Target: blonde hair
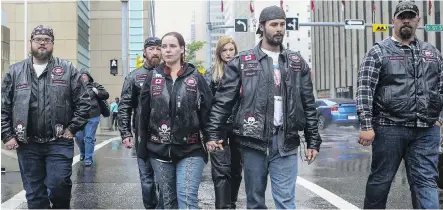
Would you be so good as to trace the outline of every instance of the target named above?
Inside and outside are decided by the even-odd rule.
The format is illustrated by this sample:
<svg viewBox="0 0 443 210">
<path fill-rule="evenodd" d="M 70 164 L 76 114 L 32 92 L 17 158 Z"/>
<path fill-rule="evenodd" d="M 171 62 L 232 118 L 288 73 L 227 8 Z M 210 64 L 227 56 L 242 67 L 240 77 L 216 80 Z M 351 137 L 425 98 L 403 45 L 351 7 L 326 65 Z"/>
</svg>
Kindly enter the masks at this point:
<svg viewBox="0 0 443 210">
<path fill-rule="evenodd" d="M 216 47 L 215 64 L 213 69 L 212 78 L 213 81 L 218 81 L 222 78 L 224 73 L 224 69 L 225 61 L 221 58 L 221 54 L 225 45 L 230 43 L 234 45 L 235 52 L 235 56 L 238 52 L 237 47 L 235 42 L 231 37 L 227 36 L 222 36 L 218 42 Z"/>
</svg>

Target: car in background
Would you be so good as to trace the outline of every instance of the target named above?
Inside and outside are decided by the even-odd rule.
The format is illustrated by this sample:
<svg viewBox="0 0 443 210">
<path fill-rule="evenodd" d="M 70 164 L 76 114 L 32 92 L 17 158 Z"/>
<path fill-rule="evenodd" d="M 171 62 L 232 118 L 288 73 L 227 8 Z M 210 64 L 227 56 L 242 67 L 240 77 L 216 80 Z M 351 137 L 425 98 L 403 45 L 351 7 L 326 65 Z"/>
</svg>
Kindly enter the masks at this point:
<svg viewBox="0 0 443 210">
<path fill-rule="evenodd" d="M 324 98 L 320 99 L 317 99 L 315 103 L 317 110 L 318 122 L 318 126 L 319 130 L 323 130 L 327 128 L 327 127 L 331 125 L 344 126 L 353 126 L 358 129 L 359 127 L 358 119 L 356 109 L 356 104 L 355 100 L 347 98 Z"/>
</svg>

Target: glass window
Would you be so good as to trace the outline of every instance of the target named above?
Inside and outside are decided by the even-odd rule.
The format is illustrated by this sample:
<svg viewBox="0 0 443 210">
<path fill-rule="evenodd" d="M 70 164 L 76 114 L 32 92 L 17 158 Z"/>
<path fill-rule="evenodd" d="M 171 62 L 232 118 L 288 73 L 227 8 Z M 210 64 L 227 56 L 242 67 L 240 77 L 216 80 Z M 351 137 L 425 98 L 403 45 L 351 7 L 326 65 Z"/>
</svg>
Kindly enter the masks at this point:
<svg viewBox="0 0 443 210">
<path fill-rule="evenodd" d="M 129 13 L 130 19 L 137 18 L 143 18 L 143 11 L 130 11 Z"/>
<path fill-rule="evenodd" d="M 130 27 L 130 32 L 128 32 L 132 35 L 130 36 L 139 35 L 143 35 L 143 28 L 135 27 Z M 132 43 L 132 40 L 131 41 Z"/>
<path fill-rule="evenodd" d="M 141 19 L 131 19 L 130 22 L 130 27 L 143 27 L 143 20 Z"/>
</svg>

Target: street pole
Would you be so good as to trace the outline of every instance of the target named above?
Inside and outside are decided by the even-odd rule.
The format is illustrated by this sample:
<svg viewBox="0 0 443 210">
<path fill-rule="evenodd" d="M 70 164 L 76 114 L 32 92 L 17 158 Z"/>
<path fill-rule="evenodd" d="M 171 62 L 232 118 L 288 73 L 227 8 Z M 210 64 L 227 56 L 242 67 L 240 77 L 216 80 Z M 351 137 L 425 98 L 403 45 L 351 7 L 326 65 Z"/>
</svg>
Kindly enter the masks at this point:
<svg viewBox="0 0 443 210">
<path fill-rule="evenodd" d="M 345 26 L 345 23 L 343 22 L 311 22 L 307 23 L 299 23 L 299 26 L 329 26 L 338 27 Z M 218 26 L 212 26 L 211 29 L 212 30 L 226 28 L 234 28 L 234 26 L 232 25 L 222 25 Z M 365 26 L 366 27 L 372 28 L 373 23 L 366 23 Z M 425 29 L 425 27 L 423 26 L 418 26 L 417 29 Z M 388 24 L 389 29 L 390 28 L 394 28 L 392 24 Z"/>
<path fill-rule="evenodd" d="M 27 0 L 25 0 L 24 3 L 24 59 L 27 59 L 28 57 L 28 51 L 27 42 L 28 44 L 27 36 L 28 38 L 27 33 L 27 27 L 28 29 L 27 24 L 28 26 L 27 21 L 28 19 L 27 14 L 28 16 L 27 7 Z"/>
<path fill-rule="evenodd" d="M 207 59 L 208 69 L 211 67 L 212 63 L 212 54 L 211 56 L 212 41 L 211 34 L 212 30 L 212 26 L 210 17 L 211 11 L 210 13 L 211 8 L 211 4 L 210 0 L 207 0 L 207 26 L 208 30 L 207 35 L 207 44 L 208 42 L 207 49 Z"/>
<path fill-rule="evenodd" d="M 122 4 L 122 68 L 123 80 L 125 80 L 127 74 L 128 68 L 127 62 L 128 50 L 128 4 L 128 0 L 121 0 Z"/>
</svg>

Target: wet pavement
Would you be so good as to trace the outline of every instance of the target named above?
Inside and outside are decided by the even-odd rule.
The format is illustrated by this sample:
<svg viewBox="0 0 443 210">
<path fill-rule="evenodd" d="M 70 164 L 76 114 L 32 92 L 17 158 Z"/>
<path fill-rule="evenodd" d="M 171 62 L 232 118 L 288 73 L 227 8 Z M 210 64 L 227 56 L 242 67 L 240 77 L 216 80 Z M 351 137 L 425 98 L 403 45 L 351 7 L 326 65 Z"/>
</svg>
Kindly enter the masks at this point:
<svg viewBox="0 0 443 210">
<path fill-rule="evenodd" d="M 93 166 L 86 169 L 81 161 L 73 166 L 72 182 L 73 182 L 71 207 L 77 209 L 122 209 L 143 209 L 137 164 L 133 151 L 122 146 L 119 139 L 109 141 L 112 135 L 97 137 L 97 145 L 104 145 L 96 151 Z M 299 176 L 327 190 L 359 208 L 363 206 L 365 184 L 370 170 L 370 147 L 364 147 L 356 143 L 358 131 L 352 128 L 331 128 L 321 132 L 323 140 L 321 151 L 316 160 L 310 165 L 299 160 Z M 2 167 L 6 167 L 6 173 L 2 173 L 1 179 L 2 183 L 2 208 L 5 202 L 23 190 L 20 175 L 16 158 L 13 153 L 2 150 Z M 387 208 L 402 209 L 408 209 L 412 208 L 408 183 L 406 178 L 404 166 L 402 164 L 392 185 L 388 200 Z M 325 194 L 321 193 L 313 189 L 306 188 L 301 185 L 297 185 L 296 196 L 296 202 L 297 208 L 324 209 L 339 208 L 334 206 L 338 201 L 325 198 Z M 210 164 L 208 163 L 205 169 L 199 193 L 200 208 L 214 208 L 214 192 L 210 172 Z M 239 198 L 238 208 L 246 208 L 246 198 L 242 182 Z M 275 208 L 272 200 L 270 181 L 266 195 L 268 208 Z M 17 202 L 17 208 L 27 208 L 23 195 L 13 198 L 22 198 L 21 202 Z M 443 193 L 441 193 L 440 208 L 443 208 Z M 76 148 L 75 153 L 79 154 Z"/>
</svg>

